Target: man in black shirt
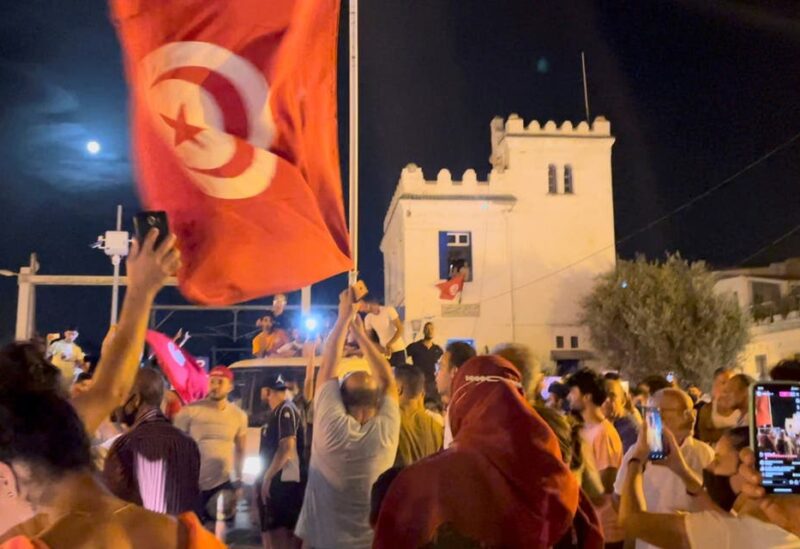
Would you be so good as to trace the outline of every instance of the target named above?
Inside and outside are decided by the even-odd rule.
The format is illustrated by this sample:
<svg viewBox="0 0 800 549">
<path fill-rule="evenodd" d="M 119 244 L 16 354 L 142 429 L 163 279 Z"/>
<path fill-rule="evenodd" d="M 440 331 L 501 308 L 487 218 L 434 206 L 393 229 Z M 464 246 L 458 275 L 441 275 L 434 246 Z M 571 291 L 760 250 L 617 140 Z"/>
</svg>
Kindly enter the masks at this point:
<svg viewBox="0 0 800 549">
<path fill-rule="evenodd" d="M 412 360 L 414 366 L 424 373 L 425 377 L 425 401 L 440 403 L 440 397 L 436 388 L 435 375 L 436 364 L 442 356 L 444 352 L 441 347 L 437 345 L 433 342 L 434 332 L 434 326 L 432 322 L 427 322 L 423 328 L 423 339 L 415 342 L 409 345 L 406 350 L 408 355 Z"/>
<path fill-rule="evenodd" d="M 282 377 L 278 376 L 269 381 L 264 389 L 266 400 L 270 408 L 270 414 L 261 431 L 260 454 L 266 467 L 260 490 L 257 495 L 263 540 L 265 547 L 290 547 L 300 545 L 293 533 L 302 504 L 306 478 L 305 467 L 298 452 L 304 447 L 305 427 L 300 413 L 295 405 L 287 397 L 287 387 Z"/>
</svg>

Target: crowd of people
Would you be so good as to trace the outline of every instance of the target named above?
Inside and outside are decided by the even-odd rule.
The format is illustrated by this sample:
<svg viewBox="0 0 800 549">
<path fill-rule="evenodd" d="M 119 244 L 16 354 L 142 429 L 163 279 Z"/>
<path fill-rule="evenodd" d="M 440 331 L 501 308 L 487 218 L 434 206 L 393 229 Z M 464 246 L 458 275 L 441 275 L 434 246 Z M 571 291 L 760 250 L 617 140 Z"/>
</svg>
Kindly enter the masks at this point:
<svg viewBox="0 0 800 549">
<path fill-rule="evenodd" d="M 275 314 L 263 317 L 252 350 L 258 357 L 291 350 L 309 358 L 304 378 L 273 376 L 259 389 L 265 408 L 260 434 L 260 455 L 265 465 L 251 494 L 242 486 L 248 415 L 230 400 L 235 374 L 223 365 L 210 369 L 208 397 L 168 413 L 165 379 L 158 370 L 140 364 L 148 316 L 156 294 L 181 261 L 172 236 L 156 247 L 153 233 L 128 258 L 129 287 L 118 325 L 109 332 L 91 379 L 80 379 L 73 369 L 85 358 L 75 342 L 77 329 L 47 346 L 37 341 L 12 343 L 0 350 L 0 547 L 224 547 L 225 529 L 243 498 L 251 499 L 265 547 L 361 548 L 470 547 L 645 547 L 800 547 L 800 499 L 795 496 L 766 496 L 755 468 L 747 418 L 748 377 L 720 367 L 706 396 L 697 387 L 682 388 L 676 379 L 653 375 L 632 387 L 616 373 L 581 369 L 547 383 L 529 349 L 511 342 L 480 356 L 466 341 L 436 345 L 434 324 L 424 324 L 421 339 L 407 346 L 397 311 L 370 299 L 356 301 L 350 288 L 341 293 L 337 316 L 318 358 L 315 339 L 280 336 L 285 296 L 277 296 Z M 663 426 L 664 459 L 652 462 L 648 421 L 643 421 L 644 406 L 658 409 Z M 781 432 L 762 432 L 758 442 L 791 454 L 795 445 Z M 771 371 L 775 379 L 800 381 L 800 363 L 786 362 Z"/>
</svg>

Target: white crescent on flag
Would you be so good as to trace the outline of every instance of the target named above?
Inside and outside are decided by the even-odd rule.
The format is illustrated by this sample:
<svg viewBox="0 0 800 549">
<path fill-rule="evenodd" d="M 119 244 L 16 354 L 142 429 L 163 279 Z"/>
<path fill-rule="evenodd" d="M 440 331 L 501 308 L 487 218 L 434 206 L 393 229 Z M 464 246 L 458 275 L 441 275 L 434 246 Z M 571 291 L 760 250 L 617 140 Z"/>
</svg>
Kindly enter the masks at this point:
<svg viewBox="0 0 800 549">
<path fill-rule="evenodd" d="M 275 172 L 277 159 L 269 150 L 275 135 L 275 125 L 269 103 L 269 87 L 262 73 L 247 60 L 218 45 L 205 42 L 170 42 L 147 55 L 141 62 L 143 92 L 156 127 L 166 143 L 171 144 L 190 178 L 205 194 L 222 199 L 241 199 L 256 196 L 268 187 Z"/>
</svg>

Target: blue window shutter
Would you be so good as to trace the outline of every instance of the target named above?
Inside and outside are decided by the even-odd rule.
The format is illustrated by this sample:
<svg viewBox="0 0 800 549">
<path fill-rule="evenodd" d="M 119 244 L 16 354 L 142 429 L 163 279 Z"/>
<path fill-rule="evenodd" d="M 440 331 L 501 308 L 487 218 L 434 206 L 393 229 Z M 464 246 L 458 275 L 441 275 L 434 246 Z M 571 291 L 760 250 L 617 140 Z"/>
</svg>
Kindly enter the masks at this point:
<svg viewBox="0 0 800 549">
<path fill-rule="evenodd" d="M 448 232 L 444 231 L 439 231 L 439 279 L 449 279 L 448 247 Z"/>
</svg>

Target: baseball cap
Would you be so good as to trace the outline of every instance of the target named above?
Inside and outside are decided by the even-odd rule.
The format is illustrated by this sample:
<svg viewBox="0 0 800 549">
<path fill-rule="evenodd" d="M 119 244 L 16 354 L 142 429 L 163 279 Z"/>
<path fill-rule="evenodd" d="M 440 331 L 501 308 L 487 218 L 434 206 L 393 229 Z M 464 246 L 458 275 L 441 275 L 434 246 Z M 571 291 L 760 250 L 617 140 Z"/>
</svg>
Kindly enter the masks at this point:
<svg viewBox="0 0 800 549">
<path fill-rule="evenodd" d="M 287 388 L 284 379 L 282 375 L 275 376 L 271 376 L 264 385 L 271 390 L 279 391 L 283 391 Z"/>
<path fill-rule="evenodd" d="M 224 366 L 216 366 L 212 368 L 209 374 L 210 377 L 226 377 L 229 381 L 234 382 L 234 375 L 232 371 L 228 367 Z"/>
</svg>

